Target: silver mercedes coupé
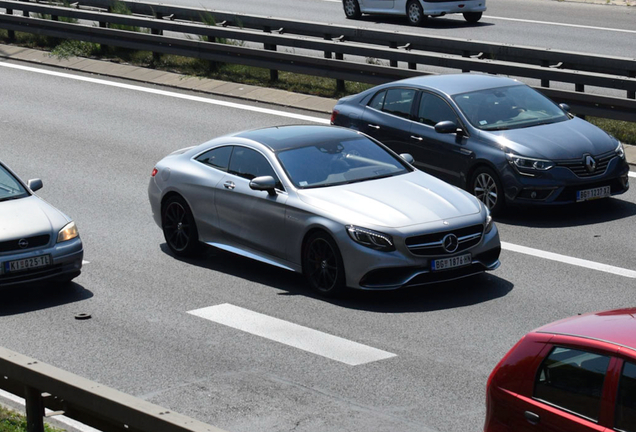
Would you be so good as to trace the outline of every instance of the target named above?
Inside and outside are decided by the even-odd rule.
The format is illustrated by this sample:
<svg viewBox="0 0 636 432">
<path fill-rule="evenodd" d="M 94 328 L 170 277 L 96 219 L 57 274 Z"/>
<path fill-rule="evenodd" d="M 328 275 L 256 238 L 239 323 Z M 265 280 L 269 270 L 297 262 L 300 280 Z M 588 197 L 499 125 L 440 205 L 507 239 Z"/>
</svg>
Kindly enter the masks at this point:
<svg viewBox="0 0 636 432">
<path fill-rule="evenodd" d="M 167 245 L 174 254 L 181 256 L 194 254 L 205 244 L 304 274 L 312 288 L 324 295 L 334 295 L 349 287 L 364 289 L 390 289 L 456 279 L 499 267 L 500 242 L 497 229 L 484 205 L 472 195 L 412 167 L 410 154 L 397 155 L 379 142 L 362 133 L 338 127 L 300 125 L 275 127 L 241 132 L 214 139 L 201 145 L 176 151 L 155 164 L 149 186 L 149 198 L 155 222 L 162 228 Z"/>
</svg>

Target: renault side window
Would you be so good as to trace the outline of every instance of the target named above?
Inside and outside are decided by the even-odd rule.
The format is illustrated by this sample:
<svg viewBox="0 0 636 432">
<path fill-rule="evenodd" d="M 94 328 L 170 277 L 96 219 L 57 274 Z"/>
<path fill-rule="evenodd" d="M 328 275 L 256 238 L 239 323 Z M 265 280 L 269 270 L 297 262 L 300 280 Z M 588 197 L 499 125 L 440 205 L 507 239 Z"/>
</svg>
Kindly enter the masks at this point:
<svg viewBox="0 0 636 432">
<path fill-rule="evenodd" d="M 263 155 L 256 151 L 248 148 L 236 146 L 233 151 L 229 166 L 228 173 L 251 180 L 257 177 L 266 176 L 270 176 L 274 178 L 276 182 L 276 188 L 284 191 L 284 188 L 278 177 L 269 162 Z"/>
<path fill-rule="evenodd" d="M 555 347 L 547 358 L 542 362 L 536 377 L 533 397 L 556 407 L 594 421 L 598 420 L 601 407 L 601 400 L 604 381 L 610 357 L 589 352 L 563 347 Z"/>
<path fill-rule="evenodd" d="M 443 100 L 437 96 L 429 93 L 423 92 L 421 96 L 418 112 L 417 121 L 430 126 L 435 126 L 438 122 L 445 121 L 451 121 L 459 126 L 457 116 L 454 110 Z"/>
<path fill-rule="evenodd" d="M 195 158 L 197 161 L 223 171 L 227 171 L 230 158 L 232 151 L 233 146 L 225 146 L 223 147 L 215 148 L 204 153 Z"/>
</svg>

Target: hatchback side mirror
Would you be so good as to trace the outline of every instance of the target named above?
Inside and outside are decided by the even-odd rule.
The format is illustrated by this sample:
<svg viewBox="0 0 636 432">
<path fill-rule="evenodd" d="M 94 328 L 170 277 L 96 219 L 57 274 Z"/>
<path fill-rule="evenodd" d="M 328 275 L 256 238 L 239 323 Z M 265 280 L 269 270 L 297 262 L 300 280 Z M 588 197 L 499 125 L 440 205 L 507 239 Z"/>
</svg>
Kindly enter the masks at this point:
<svg viewBox="0 0 636 432">
<path fill-rule="evenodd" d="M 562 109 L 567 112 L 570 112 L 570 107 L 569 105 L 564 103 L 560 103 L 559 106 Z"/>
<path fill-rule="evenodd" d="M 29 181 L 28 179 L 27 185 L 31 191 L 35 192 L 43 187 L 43 183 L 41 179 L 30 179 Z"/>
<path fill-rule="evenodd" d="M 261 176 L 255 178 L 250 181 L 249 186 L 252 190 L 263 191 L 267 191 L 270 196 L 277 195 L 275 190 L 276 186 L 276 180 L 271 176 Z"/>
<path fill-rule="evenodd" d="M 400 154 L 400 157 L 406 161 L 407 163 L 412 164 L 414 163 L 414 159 L 412 155 L 408 153 L 404 153 Z"/>
<path fill-rule="evenodd" d="M 447 134 L 454 133 L 458 132 L 458 128 L 456 124 L 452 121 L 442 121 L 435 124 L 435 131 L 438 133 Z"/>
</svg>

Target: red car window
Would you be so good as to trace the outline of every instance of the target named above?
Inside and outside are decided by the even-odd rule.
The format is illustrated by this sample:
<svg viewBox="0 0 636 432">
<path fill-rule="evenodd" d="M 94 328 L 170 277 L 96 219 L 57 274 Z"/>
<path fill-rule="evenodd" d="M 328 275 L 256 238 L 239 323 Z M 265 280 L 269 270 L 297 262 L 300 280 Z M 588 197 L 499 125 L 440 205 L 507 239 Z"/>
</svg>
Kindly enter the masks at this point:
<svg viewBox="0 0 636 432">
<path fill-rule="evenodd" d="M 620 380 L 615 421 L 615 429 L 628 432 L 636 432 L 636 364 L 625 362 Z"/>
<path fill-rule="evenodd" d="M 599 417 L 604 379 L 610 361 L 610 357 L 580 350 L 561 347 L 555 347 L 541 365 L 535 378 L 534 397 L 540 400 L 591 420 L 597 421 Z"/>
</svg>

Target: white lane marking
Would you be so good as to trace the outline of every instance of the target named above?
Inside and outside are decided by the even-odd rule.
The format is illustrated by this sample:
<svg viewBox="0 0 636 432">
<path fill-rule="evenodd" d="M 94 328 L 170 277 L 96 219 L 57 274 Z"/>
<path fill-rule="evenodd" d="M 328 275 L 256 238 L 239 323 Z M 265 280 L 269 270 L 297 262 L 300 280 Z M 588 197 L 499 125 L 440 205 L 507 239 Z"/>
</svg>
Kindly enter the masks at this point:
<svg viewBox="0 0 636 432">
<path fill-rule="evenodd" d="M 190 311 L 187 313 L 221 324 L 293 347 L 340 362 L 354 366 L 389 358 L 397 356 L 395 354 L 380 350 L 315 330 L 229 304 L 223 304 Z"/>
<path fill-rule="evenodd" d="M 88 264 L 91 262 L 84 260 L 82 261 L 82 265 Z"/>
<path fill-rule="evenodd" d="M 509 243 L 505 242 L 501 242 L 502 249 L 529 255 L 550 260 L 561 262 L 586 268 L 614 274 L 630 278 L 636 278 L 636 271 L 591 261 L 545 251 Z"/>
<path fill-rule="evenodd" d="M 188 95 L 172 92 L 147 88 L 133 85 L 112 82 L 110 81 L 45 70 L 31 67 L 0 62 L 0 66 L 54 76 L 121 88 L 172 97 L 206 103 L 258 112 L 290 118 L 294 118 L 318 123 L 329 124 L 329 120 L 317 117 L 307 116 L 264 108 L 260 108 L 241 104 Z M 546 259 L 550 253 L 537 250 L 538 254 L 535 255 Z M 629 177 L 636 177 L 636 173 L 629 171 Z M 506 243 L 512 247 L 524 248 L 525 247 Z M 606 265 L 588 261 L 601 267 Z M 562 256 L 576 261 L 578 259 Z"/>
<path fill-rule="evenodd" d="M 232 108 L 279 116 L 300 120 L 326 124 L 330 123 L 329 119 L 315 117 L 247 105 L 184 94 L 162 90 L 121 83 L 100 79 L 41 69 L 8 63 L 0 62 L 0 66 L 15 69 L 81 81 L 86 82 L 142 92 L 152 94 L 205 103 Z"/>
<path fill-rule="evenodd" d="M 83 432 L 100 432 L 100 431 L 89 426 L 67 417 L 62 415 L 53 417 L 55 420 L 68 426 L 76 430 Z M 0 390 L 0 398 L 4 398 L 25 407 L 25 400 L 22 398 L 12 394 L 3 390 Z M 46 414 L 52 412 L 50 409 L 45 409 Z"/>
</svg>

